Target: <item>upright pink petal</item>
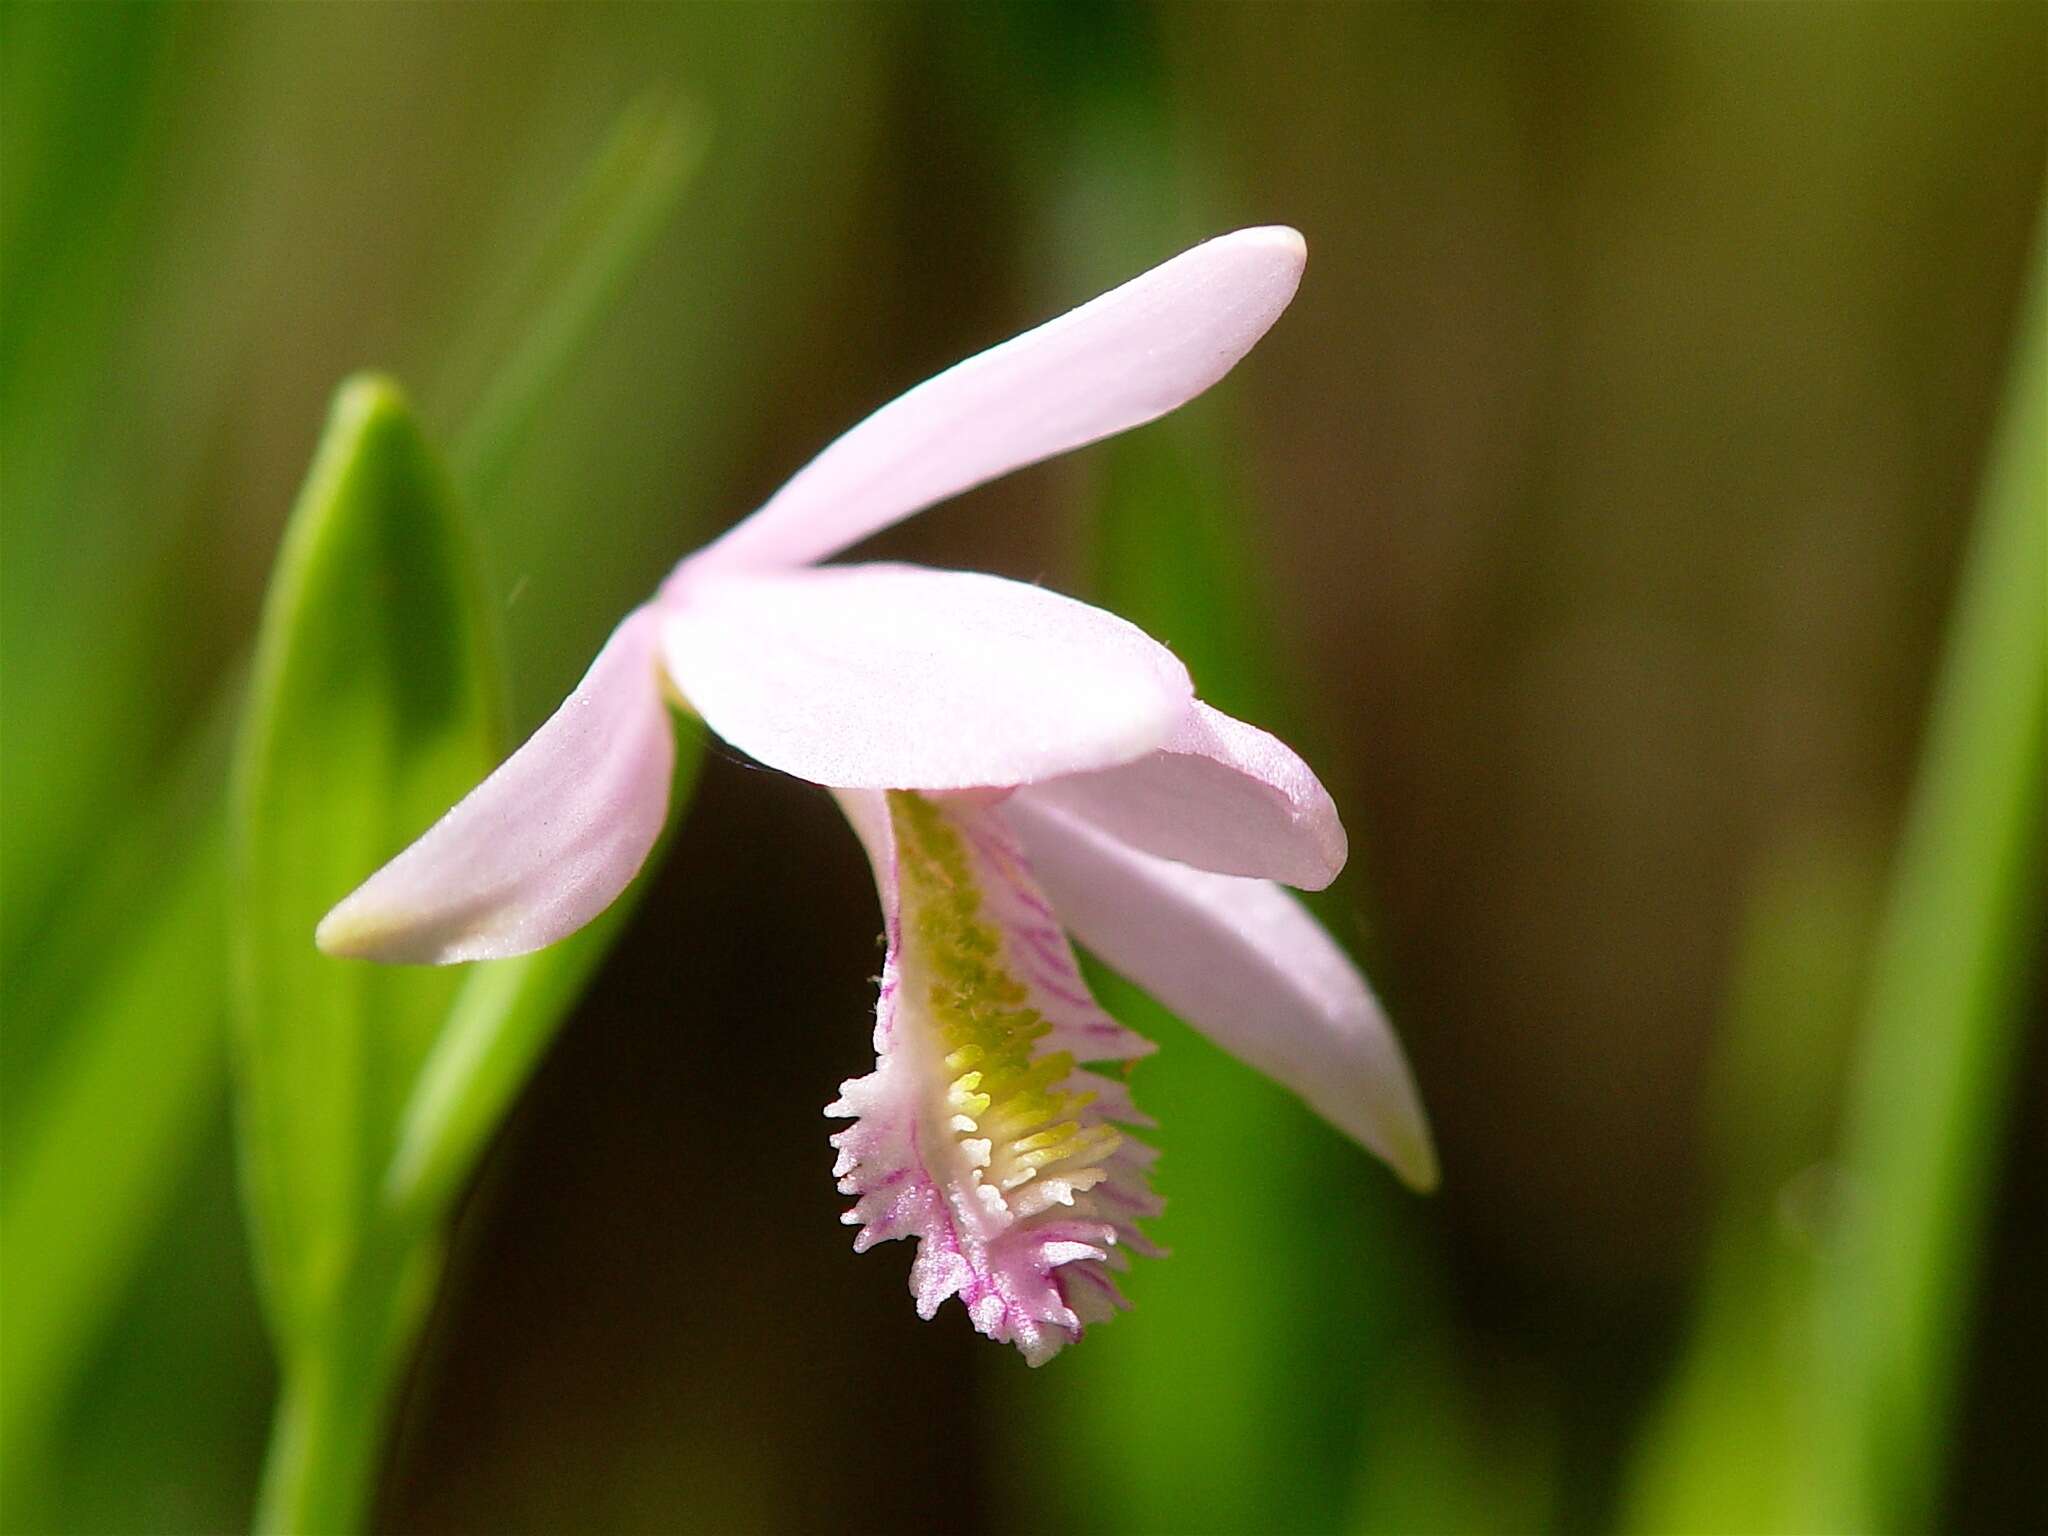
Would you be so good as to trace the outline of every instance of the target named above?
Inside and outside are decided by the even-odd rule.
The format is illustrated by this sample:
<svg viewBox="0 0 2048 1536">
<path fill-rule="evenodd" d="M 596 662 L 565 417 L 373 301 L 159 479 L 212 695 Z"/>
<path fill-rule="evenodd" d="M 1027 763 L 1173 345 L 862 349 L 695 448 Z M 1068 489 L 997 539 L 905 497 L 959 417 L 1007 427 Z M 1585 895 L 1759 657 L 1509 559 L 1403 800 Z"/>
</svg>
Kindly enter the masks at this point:
<svg viewBox="0 0 2048 1536">
<path fill-rule="evenodd" d="M 945 371 L 879 410 L 833 442 L 752 515 L 680 567 L 677 576 L 817 562 L 929 505 L 1013 470 L 1153 420 L 1208 389 L 1251 349 L 1293 298 L 1306 259 L 1303 239 L 1290 228 L 1245 229 L 1198 246 L 1091 302 Z"/>
<path fill-rule="evenodd" d="M 653 608 L 640 608 L 619 625 L 575 691 L 517 752 L 419 838 L 332 910 L 317 929 L 316 941 L 329 954 L 387 961 L 438 963 L 506 957 L 535 950 L 566 936 L 604 910 L 636 875 L 665 822 L 675 745 L 657 665 L 658 618 Z"/>
<path fill-rule="evenodd" d="M 1273 884 L 1195 869 L 1140 851 L 1070 812 L 1019 795 L 1004 804 L 1043 887 L 1078 940 L 1226 1049 L 1293 1090 L 1330 1122 L 1385 1158 L 1408 1183 L 1423 1190 L 1434 1185 L 1438 1172 L 1424 1114 L 1402 1051 L 1360 972 L 1293 896 Z"/>
<path fill-rule="evenodd" d="M 664 654 L 675 685 L 718 735 L 767 765 L 826 786 L 939 790 L 1005 786 L 1132 761 L 1166 742 L 1190 707 L 1193 692 L 1185 670 L 1167 650 L 1118 617 L 1039 588 L 986 575 L 872 564 L 709 580 L 672 604 L 663 629 Z"/>
<path fill-rule="evenodd" d="M 1273 879 L 1308 890 L 1326 887 L 1345 864 L 1347 840 L 1332 799 L 1304 761 L 1276 737 L 1197 702 L 1168 743 L 1154 754 L 1118 767 L 1046 781 L 1024 792 L 1031 800 L 1069 812 L 1144 851 L 1217 873 Z"/>
<path fill-rule="evenodd" d="M 837 795 L 868 850 L 883 899 L 888 949 L 876 1013 L 876 1071 L 847 1083 L 826 1113 L 855 1122 L 832 1137 L 840 1190 L 857 1199 L 845 1220 L 861 1227 L 855 1250 L 900 1237 L 916 1240 L 909 1281 L 919 1314 L 927 1318 L 957 1294 L 977 1329 L 1040 1363 L 1123 1302 L 1112 1277 L 1127 1250 L 1153 1252 L 1135 1224 L 1160 1208 L 1147 1183 L 1150 1153 L 1110 1123 L 1139 1121 L 1120 1082 L 1078 1067 L 1079 1060 L 1125 1059 L 1150 1047 L 1100 1014 L 998 808 L 984 803 L 856 790 Z"/>
</svg>

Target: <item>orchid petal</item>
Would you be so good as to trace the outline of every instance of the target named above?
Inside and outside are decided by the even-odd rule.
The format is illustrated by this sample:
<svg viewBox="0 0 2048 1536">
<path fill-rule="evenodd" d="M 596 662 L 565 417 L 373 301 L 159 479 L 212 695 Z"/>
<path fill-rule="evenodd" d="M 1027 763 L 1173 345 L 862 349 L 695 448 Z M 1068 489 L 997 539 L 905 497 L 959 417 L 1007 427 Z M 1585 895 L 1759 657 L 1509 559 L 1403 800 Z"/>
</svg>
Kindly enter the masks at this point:
<svg viewBox="0 0 2048 1536">
<path fill-rule="evenodd" d="M 827 786 L 942 790 L 1013 785 L 1132 761 L 1167 741 L 1193 701 L 1187 672 L 1169 651 L 1112 614 L 1039 588 L 986 575 L 873 564 L 706 581 L 670 607 L 663 629 L 664 655 L 675 684 L 718 736 L 767 765 Z"/>
<path fill-rule="evenodd" d="M 757 511 L 679 568 L 678 574 L 797 565 L 819 561 L 930 505 L 1018 468 L 1149 422 L 1204 392 L 1243 357 L 1283 311 L 1298 287 L 1306 245 L 1293 229 L 1264 226 L 1209 240 L 1069 313 L 952 367 L 883 407 L 829 445 Z"/>
<path fill-rule="evenodd" d="M 1347 855 L 1346 837 L 1332 799 L 1305 762 L 1276 737 L 1197 702 L 1162 750 L 1120 767 L 1050 780 L 1024 792 L 1031 800 L 1061 809 L 1148 853 L 1223 874 L 1271 879 L 1306 889 L 1323 889 L 1340 873 Z"/>
<path fill-rule="evenodd" d="M 418 839 L 327 914 L 315 939 L 328 954 L 386 961 L 439 963 L 508 957 L 541 948 L 576 930 L 608 907 L 639 870 L 666 820 L 675 742 L 656 664 L 657 614 L 643 606 L 620 623 L 574 692 L 519 750 Z"/>
<path fill-rule="evenodd" d="M 920 1315 L 929 1319 L 950 1296 L 959 1296 L 975 1327 L 1039 1365 L 1123 1302 L 1110 1271 L 1124 1266 L 1123 1250 L 1155 1252 L 1135 1224 L 1161 1209 L 1147 1182 L 1151 1154 L 1110 1123 L 1139 1119 L 1120 1083 L 1076 1066 L 1081 1059 L 1129 1058 L 1150 1046 L 1102 1015 L 998 807 L 977 801 L 844 789 L 836 794 L 869 854 L 883 902 L 887 948 L 875 1024 L 876 1070 L 846 1083 L 826 1114 L 855 1122 L 832 1137 L 840 1190 L 857 1200 L 844 1219 L 860 1228 L 856 1251 L 896 1238 L 916 1239 L 909 1283 Z"/>
<path fill-rule="evenodd" d="M 1019 795 L 1004 803 L 1004 815 L 1020 836 L 1041 884 L 1078 940 L 1224 1048 L 1296 1092 L 1318 1113 L 1388 1161 L 1407 1183 L 1419 1189 L 1434 1187 L 1437 1167 L 1424 1114 L 1403 1054 L 1363 976 L 1295 897 L 1271 883 L 1202 871 L 1140 851 L 1068 811 Z"/>
</svg>

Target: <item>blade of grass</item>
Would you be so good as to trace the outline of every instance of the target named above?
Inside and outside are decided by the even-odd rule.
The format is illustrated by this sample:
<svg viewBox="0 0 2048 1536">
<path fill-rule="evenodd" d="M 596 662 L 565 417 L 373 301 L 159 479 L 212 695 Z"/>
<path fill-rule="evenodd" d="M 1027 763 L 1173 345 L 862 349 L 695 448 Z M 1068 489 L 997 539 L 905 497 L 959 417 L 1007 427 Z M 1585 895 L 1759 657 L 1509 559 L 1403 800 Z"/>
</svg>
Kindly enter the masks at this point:
<svg viewBox="0 0 2048 1536">
<path fill-rule="evenodd" d="M 2044 207 L 2004 410 L 1983 490 L 1874 959 L 1844 1131 L 1839 1228 L 1819 1276 L 1815 1528 L 1916 1529 L 1928 1523 L 1945 1456 L 1954 1388 L 1980 1242 L 2024 1024 L 2022 986 L 2040 942 L 2044 789 L 2048 789 L 2048 371 L 2048 207 Z"/>
<path fill-rule="evenodd" d="M 0 1526 L 24 1528 L 18 1504 L 80 1355 L 90 1346 L 154 1227 L 154 1213 L 174 1191 L 185 1160 L 174 1153 L 198 1138 L 220 1091 L 219 1048 L 226 965 L 220 941 L 223 901 L 220 821 L 210 816 L 190 854 L 170 867 L 141 926 L 126 933 L 118 950 L 92 967 L 88 989 L 39 1074 L 34 1093 L 8 1119 L 7 1177 L 0 1189 L 0 1290 L 5 1292 L 6 1323 L 0 1341 Z"/>
<path fill-rule="evenodd" d="M 30 1493 L 3 1525 L 21 1536 L 81 1532 L 224 1532 L 246 1527 L 267 1429 L 272 1375 L 235 1187 L 230 1105 L 215 1074 L 191 1157 L 158 1173 L 177 1187 L 160 1209 L 145 1212 L 144 1246 L 101 1333 L 30 1476 Z"/>
<path fill-rule="evenodd" d="M 5 1297 L 6 1325 L 0 1331 L 0 1525 L 9 1525 L 23 1470 L 34 1461 L 81 1359 L 119 1295 L 183 1163 L 165 1150 L 189 1145 L 221 1096 L 221 1029 L 225 1019 L 226 964 L 222 949 L 222 823 L 217 786 L 227 760 L 239 677 L 220 708 L 198 728 L 152 802 L 140 807 L 99 859 L 74 875 L 66 922 L 43 941 L 34 968 L 9 967 L 5 977 L 4 1115 L 0 1120 L 0 1297 Z M 25 1039 L 15 1024 L 25 1018 L 45 1026 Z"/>
<path fill-rule="evenodd" d="M 705 136 L 700 117 L 664 97 L 649 95 L 631 105 L 550 226 L 548 237 L 510 284 L 499 314 L 523 317 L 513 324 L 487 317 L 479 332 L 490 339 L 516 330 L 521 339 L 509 356 L 498 357 L 488 344 L 466 349 L 491 358 L 487 379 L 469 410 L 452 455 L 458 481 L 473 504 L 486 505 L 502 479 L 509 458 L 582 341 L 610 308 L 670 216 L 701 155 Z"/>
<path fill-rule="evenodd" d="M 1736 945 L 1729 997 L 1706 1105 L 1705 1132 L 1716 1185 L 1716 1214 L 1688 1341 L 1640 1440 L 1627 1495 L 1625 1528 L 1652 1533 L 1797 1530 L 1808 1384 L 1813 1374 L 1810 1328 L 1814 1276 L 1812 1173 L 1829 1154 L 1846 1045 L 1856 1015 L 1878 887 L 1875 853 L 1842 838 L 1791 837 L 1761 861 Z"/>
<path fill-rule="evenodd" d="M 106 7 L 80 12 L 33 6 L 0 8 L 0 88 L 7 104 L 0 142 L 0 458 L 6 482 L 0 501 L 0 652 L 7 656 L 6 730 L 0 733 L 0 771 L 14 805 L 35 805 L 36 815 L 11 815 L 0 839 L 0 955 L 10 970 L 33 964 L 42 926 L 77 861 L 76 852 L 95 843 L 106 791 L 125 782 L 117 763 L 135 744 L 135 713 L 155 703 L 149 680 L 124 670 L 90 691 L 78 688 L 76 658 L 83 650 L 105 655 L 108 626 L 140 585 L 132 523 L 122 533 L 122 561 L 109 559 L 117 530 L 78 508 L 102 509 L 100 458 L 90 452 L 128 309 L 107 299 L 144 285 L 146 172 L 159 145 L 150 132 L 152 113 L 162 111 L 167 41 L 180 19 L 169 10 Z M 43 1020 L 23 1017 L 12 1028 L 38 1030 Z M 76 595 L 71 602 L 51 603 L 52 591 Z"/>
</svg>

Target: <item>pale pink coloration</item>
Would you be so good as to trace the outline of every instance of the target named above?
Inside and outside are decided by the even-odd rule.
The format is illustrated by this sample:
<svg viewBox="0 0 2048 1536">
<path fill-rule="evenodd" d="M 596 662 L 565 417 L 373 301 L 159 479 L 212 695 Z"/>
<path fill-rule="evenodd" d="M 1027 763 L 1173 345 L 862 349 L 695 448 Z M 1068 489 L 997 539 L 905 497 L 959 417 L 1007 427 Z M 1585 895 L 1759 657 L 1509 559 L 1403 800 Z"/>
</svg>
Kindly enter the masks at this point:
<svg viewBox="0 0 2048 1536">
<path fill-rule="evenodd" d="M 1294 1090 L 1331 1123 L 1387 1160 L 1409 1185 L 1426 1190 L 1437 1182 L 1437 1168 L 1422 1109 L 1396 1040 L 1362 974 L 1295 897 L 1277 885 L 1154 856 L 1034 788 L 1006 801 L 1004 811 L 1066 926 L 1088 948 L 1231 1053 Z"/>
<path fill-rule="evenodd" d="M 423 835 L 328 913 L 316 931 L 316 942 L 326 952 L 394 962 L 442 963 L 503 957 L 536 950 L 581 927 L 608 907 L 639 867 L 663 826 L 673 766 L 674 738 L 657 666 L 658 613 L 644 605 L 621 622 L 576 689 L 523 747 Z"/>
<path fill-rule="evenodd" d="M 1161 749 L 1120 767 L 1045 781 L 1032 790 L 1035 801 L 1060 809 L 1145 852 L 1221 874 L 1271 878 L 1310 891 L 1325 888 L 1345 864 L 1348 848 L 1343 828 L 1327 791 L 1297 755 L 1269 734 L 1195 701 Z"/>
<path fill-rule="evenodd" d="M 1205 391 L 1249 351 L 1292 300 L 1307 253 L 1300 233 L 1281 226 L 1244 230 L 1206 242 L 1068 313 L 937 375 L 876 412 L 827 447 L 752 515 L 682 565 L 681 572 L 788 567 L 821 561 L 917 511 L 1005 473 L 1152 421 Z"/>
<path fill-rule="evenodd" d="M 663 658 L 679 690 L 717 735 L 767 765 L 831 787 L 950 789 L 1017 784 L 1128 763 L 1164 745 L 1193 706 L 1193 688 L 1185 669 L 1165 648 L 1113 614 L 1039 588 L 991 576 L 888 565 L 863 565 L 733 577 L 696 586 L 663 626 Z"/>
<path fill-rule="evenodd" d="M 1306 251 L 1295 231 L 1264 227 L 1213 239 L 1074 311 L 946 371 L 878 411 L 834 442 L 752 516 L 679 565 L 656 597 L 626 618 L 569 701 L 482 785 L 330 913 L 316 936 L 329 954 L 438 963 L 522 954 L 561 938 L 600 912 L 638 872 L 664 821 L 673 755 L 665 694 L 672 688 L 713 731 L 764 763 L 835 789 L 874 861 L 890 932 L 873 1075 L 848 1084 L 833 1111 L 859 1118 L 835 1139 L 861 1242 L 917 1235 L 913 1286 L 922 1312 L 959 1293 L 978 1327 L 1040 1361 L 1119 1301 L 1109 1274 L 1155 1204 L 1143 1180 L 1146 1152 L 1112 1127 L 1138 1123 L 1120 1082 L 1072 1064 L 1128 1058 L 1143 1044 L 1099 1012 L 1073 965 L 1062 924 L 1226 1047 L 1275 1077 L 1423 1188 L 1436 1177 L 1426 1124 L 1398 1045 L 1357 970 L 1276 881 L 1319 889 L 1345 862 L 1345 836 L 1330 798 L 1305 763 L 1272 736 L 1203 706 L 1174 656 L 1121 619 L 1042 589 L 989 576 L 886 565 L 809 568 L 890 523 L 1001 473 L 1154 419 L 1209 387 L 1245 354 L 1292 299 Z M 1036 1020 L 1002 1059 L 1028 1099 L 1057 1061 L 1067 1088 L 1096 1097 L 1015 1146 L 976 1132 L 978 1092 L 935 1041 L 969 1015 L 951 1010 L 943 949 L 903 920 L 887 790 L 909 792 L 970 849 L 963 900 L 1002 937 L 972 1020 Z M 941 933 L 954 908 L 932 896 L 922 907 Z"/>
</svg>

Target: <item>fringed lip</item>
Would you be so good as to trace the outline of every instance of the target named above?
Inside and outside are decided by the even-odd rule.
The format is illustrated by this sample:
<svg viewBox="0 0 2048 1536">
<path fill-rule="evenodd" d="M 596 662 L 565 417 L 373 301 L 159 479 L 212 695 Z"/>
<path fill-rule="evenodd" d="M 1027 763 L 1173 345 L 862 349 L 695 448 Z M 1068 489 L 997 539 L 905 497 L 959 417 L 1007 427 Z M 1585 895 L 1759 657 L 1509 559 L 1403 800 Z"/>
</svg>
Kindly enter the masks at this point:
<svg viewBox="0 0 2048 1536">
<path fill-rule="evenodd" d="M 1136 1223 L 1160 1209 L 1146 1179 L 1150 1159 L 1117 1120 L 1135 1112 L 1112 1080 L 1079 1065 L 1127 1060 L 1151 1048 L 1097 1005 L 999 807 L 982 800 L 844 791 L 840 797 L 874 862 L 890 940 L 876 1015 L 877 1070 L 847 1083 L 826 1113 L 855 1121 L 832 1138 L 840 1190 L 856 1198 L 846 1220 L 861 1227 L 856 1249 L 901 1237 L 917 1240 L 909 1281 L 919 1315 L 930 1318 L 949 1297 L 959 1296 L 976 1328 L 1041 1364 L 1123 1303 L 1111 1271 L 1127 1263 L 1122 1250 L 1151 1251 Z"/>
</svg>

